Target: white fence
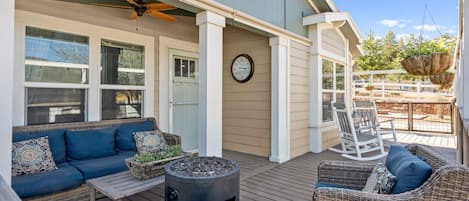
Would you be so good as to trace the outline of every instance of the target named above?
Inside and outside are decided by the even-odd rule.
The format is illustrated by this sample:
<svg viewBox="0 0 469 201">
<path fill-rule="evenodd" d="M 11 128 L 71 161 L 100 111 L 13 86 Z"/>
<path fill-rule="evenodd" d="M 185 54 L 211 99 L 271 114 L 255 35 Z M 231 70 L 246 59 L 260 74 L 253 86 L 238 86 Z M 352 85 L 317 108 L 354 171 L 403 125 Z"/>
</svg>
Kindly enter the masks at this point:
<svg viewBox="0 0 469 201">
<path fill-rule="evenodd" d="M 397 83 L 389 81 L 371 81 L 373 82 L 362 80 L 353 80 L 352 83 L 352 90 L 354 97 L 361 97 L 366 98 L 371 97 L 380 98 L 385 99 L 387 94 L 393 94 L 407 95 L 405 94 L 412 95 L 419 94 L 445 96 L 450 97 L 454 96 L 452 92 L 441 92 L 437 89 L 439 89 L 439 85 L 432 84 L 419 82 L 413 83 Z M 360 96 L 356 95 L 356 91 L 361 92 L 366 91 L 364 87 L 369 85 L 373 86 L 373 90 L 369 91 L 370 95 L 368 96 Z M 375 96 L 378 94 L 380 95 L 377 97 Z"/>
</svg>

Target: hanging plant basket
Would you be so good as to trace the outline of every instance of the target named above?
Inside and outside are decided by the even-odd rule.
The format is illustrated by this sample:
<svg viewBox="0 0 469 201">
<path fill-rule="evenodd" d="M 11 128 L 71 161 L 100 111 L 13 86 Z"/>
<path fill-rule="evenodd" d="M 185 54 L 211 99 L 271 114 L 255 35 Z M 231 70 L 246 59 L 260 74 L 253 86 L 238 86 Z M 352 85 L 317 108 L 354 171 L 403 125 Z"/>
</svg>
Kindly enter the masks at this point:
<svg viewBox="0 0 469 201">
<path fill-rule="evenodd" d="M 430 79 L 433 84 L 441 85 L 439 86 L 443 89 L 447 89 L 451 87 L 452 86 L 455 75 L 454 73 L 450 72 L 446 72 L 441 74 L 429 76 Z"/>
<path fill-rule="evenodd" d="M 401 61 L 401 63 L 405 70 L 410 74 L 414 75 L 423 76 L 438 75 L 444 73 L 452 64 L 452 56 L 448 53 L 434 53 L 427 55 L 421 55 L 411 56 L 406 58 Z"/>
</svg>

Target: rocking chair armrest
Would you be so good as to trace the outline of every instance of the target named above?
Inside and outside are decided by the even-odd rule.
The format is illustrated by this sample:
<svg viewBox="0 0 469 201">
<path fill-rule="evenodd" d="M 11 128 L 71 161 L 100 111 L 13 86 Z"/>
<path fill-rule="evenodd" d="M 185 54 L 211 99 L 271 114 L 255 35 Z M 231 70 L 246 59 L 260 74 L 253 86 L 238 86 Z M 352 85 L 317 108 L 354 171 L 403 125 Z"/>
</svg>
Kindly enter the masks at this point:
<svg viewBox="0 0 469 201">
<path fill-rule="evenodd" d="M 324 183 L 335 184 L 347 187 L 353 189 L 361 189 L 365 186 L 367 179 L 375 166 L 376 165 L 371 164 L 358 162 L 348 161 L 336 161 L 328 160 L 326 161 L 321 161 L 318 167 L 318 181 Z"/>
<path fill-rule="evenodd" d="M 161 131 L 161 132 L 163 135 L 168 145 L 172 146 L 175 145 L 181 145 L 181 137 L 179 135 L 166 132 Z"/>
</svg>

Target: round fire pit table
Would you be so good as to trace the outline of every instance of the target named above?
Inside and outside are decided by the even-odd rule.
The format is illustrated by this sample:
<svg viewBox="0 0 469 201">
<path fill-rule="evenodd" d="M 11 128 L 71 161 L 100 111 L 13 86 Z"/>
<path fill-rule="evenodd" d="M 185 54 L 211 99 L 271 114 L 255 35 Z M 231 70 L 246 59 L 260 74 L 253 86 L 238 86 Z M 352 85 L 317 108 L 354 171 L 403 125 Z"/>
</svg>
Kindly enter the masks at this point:
<svg viewBox="0 0 469 201">
<path fill-rule="evenodd" d="M 240 167 L 238 162 L 228 159 L 216 157 L 191 157 L 189 158 L 185 158 L 174 161 L 165 166 L 165 201 L 172 201 L 239 201 L 239 173 Z"/>
</svg>

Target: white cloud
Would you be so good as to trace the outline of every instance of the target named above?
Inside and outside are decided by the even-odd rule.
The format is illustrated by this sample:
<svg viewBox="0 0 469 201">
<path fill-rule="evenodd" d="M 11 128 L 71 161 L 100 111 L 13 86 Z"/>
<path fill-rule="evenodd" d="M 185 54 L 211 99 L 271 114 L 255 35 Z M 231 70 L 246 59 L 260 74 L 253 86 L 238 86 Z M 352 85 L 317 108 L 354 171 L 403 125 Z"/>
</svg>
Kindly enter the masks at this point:
<svg viewBox="0 0 469 201">
<path fill-rule="evenodd" d="M 458 32 L 454 29 L 449 29 L 445 31 L 445 32 L 449 34 L 454 34 Z"/>
<path fill-rule="evenodd" d="M 406 27 L 406 24 L 402 22 L 404 21 L 402 20 L 394 20 L 388 19 L 384 19 L 379 22 L 379 23 L 385 26 L 390 27 L 395 27 L 402 28 Z"/>
<path fill-rule="evenodd" d="M 445 27 L 437 25 L 431 25 L 425 24 L 423 25 L 419 25 L 414 27 L 415 29 L 420 30 L 433 32 L 434 31 L 438 31 L 440 28 L 440 30 Z"/>
</svg>

